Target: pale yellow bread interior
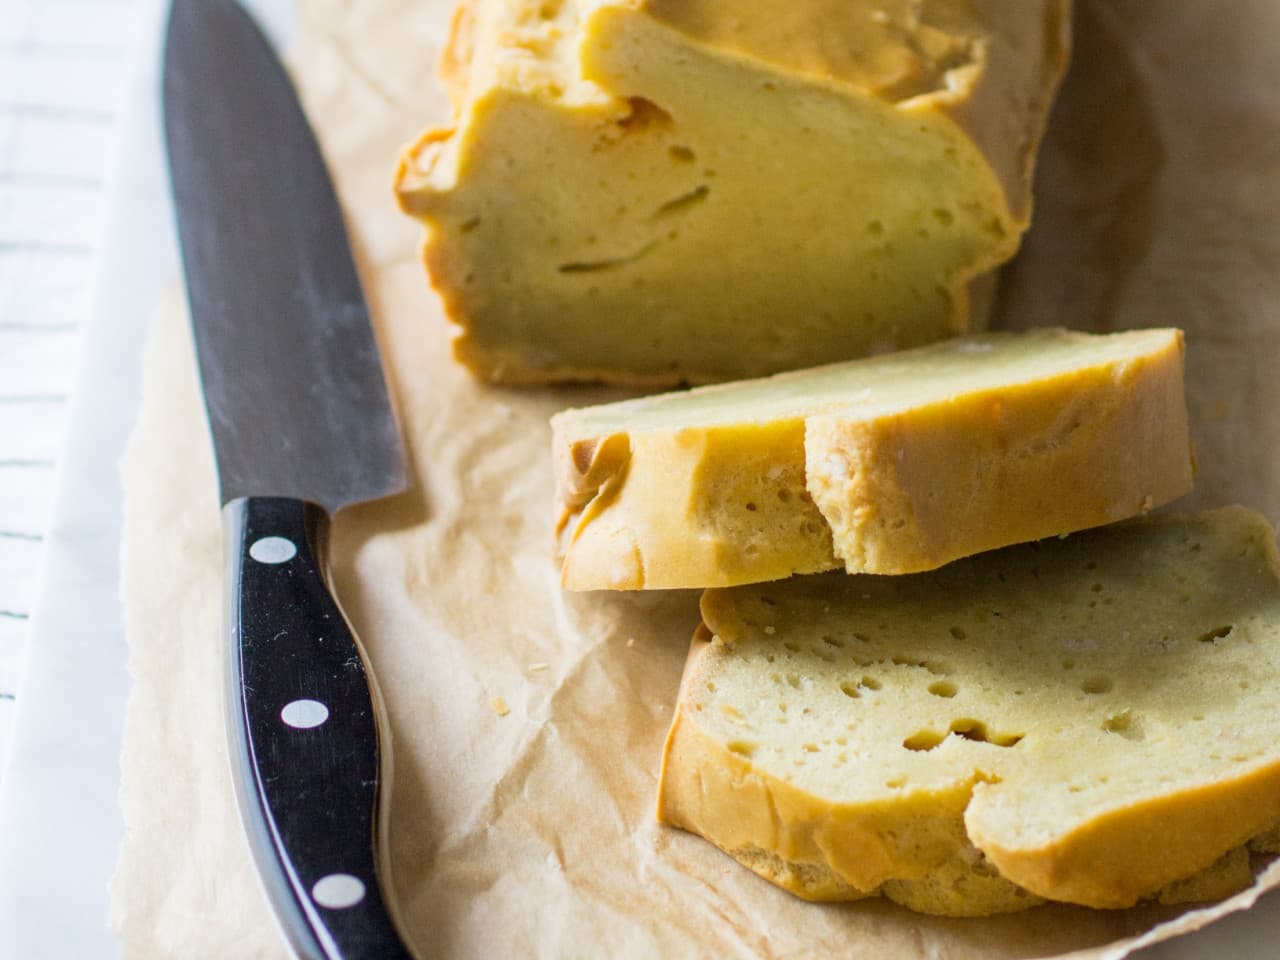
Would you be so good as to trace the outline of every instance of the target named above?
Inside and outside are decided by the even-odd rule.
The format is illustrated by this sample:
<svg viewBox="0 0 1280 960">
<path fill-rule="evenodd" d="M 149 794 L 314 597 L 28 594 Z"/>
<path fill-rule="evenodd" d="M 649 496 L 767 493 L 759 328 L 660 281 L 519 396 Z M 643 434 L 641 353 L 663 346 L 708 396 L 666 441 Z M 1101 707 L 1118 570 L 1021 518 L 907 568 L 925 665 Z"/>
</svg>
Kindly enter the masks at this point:
<svg viewBox="0 0 1280 960">
<path fill-rule="evenodd" d="M 659 818 L 707 838 L 767 878 L 809 899 L 843 899 L 879 893 L 929 913 L 976 914 L 1016 910 L 1041 898 L 1114 909 L 1157 895 L 1169 900 L 1224 895 L 1250 879 L 1244 843 L 1275 851 L 1273 827 L 1280 819 L 1280 591 L 1275 534 L 1264 517 L 1239 507 L 1195 515 L 1149 518 L 968 558 L 931 573 L 900 577 L 826 575 L 704 593 L 703 627 L 692 648 L 665 753 L 659 799 Z"/>
<path fill-rule="evenodd" d="M 906 573 L 927 570 L 980 551 L 1113 522 L 1166 503 L 1191 489 L 1193 468 L 1183 388 L 1183 340 L 1177 330 L 1147 330 L 1100 336 L 1051 329 L 974 335 L 904 352 L 749 381 L 562 412 L 552 419 L 559 502 L 557 527 L 565 587 L 575 590 L 693 588 L 758 582 L 843 567 L 849 572 Z"/>
<path fill-rule="evenodd" d="M 736 379 L 916 345 L 971 329 L 985 314 L 990 271 L 1013 255 L 1029 222 L 1034 158 L 1069 53 L 1069 0 L 789 0 L 468 0 L 459 5 L 442 67 L 456 112 L 449 126 L 428 131 L 404 153 L 395 185 L 401 205 L 427 226 L 424 254 L 430 275 L 459 331 L 454 354 L 485 379 L 516 383 L 595 379 L 651 385 Z"/>
</svg>

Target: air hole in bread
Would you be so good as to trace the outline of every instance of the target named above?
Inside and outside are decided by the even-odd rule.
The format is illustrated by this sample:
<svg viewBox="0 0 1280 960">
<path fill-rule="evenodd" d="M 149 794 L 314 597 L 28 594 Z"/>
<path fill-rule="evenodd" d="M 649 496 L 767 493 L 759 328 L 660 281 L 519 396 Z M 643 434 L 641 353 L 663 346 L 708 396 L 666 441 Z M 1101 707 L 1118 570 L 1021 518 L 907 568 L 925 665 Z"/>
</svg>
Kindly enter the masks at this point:
<svg viewBox="0 0 1280 960">
<path fill-rule="evenodd" d="M 1105 674 L 1095 674 L 1087 677 L 1080 683 L 1080 689 L 1087 694 L 1104 694 L 1112 691 L 1114 687 L 1114 682 L 1113 678 Z"/>
<path fill-rule="evenodd" d="M 656 220 L 685 210 L 705 200 L 709 194 L 709 187 L 705 185 L 701 185 L 689 191 L 663 203 L 654 211 L 652 218 Z M 674 234 L 670 237 L 674 240 Z"/>
<path fill-rule="evenodd" d="M 860 686 L 870 690 L 877 691 L 882 688 L 881 682 L 876 678 L 869 676 L 863 676 L 860 682 Z"/>
<path fill-rule="evenodd" d="M 733 753 L 745 757 L 751 757 L 757 749 L 757 745 L 747 741 L 732 741 L 727 744 L 729 750 Z"/>
<path fill-rule="evenodd" d="M 928 729 L 919 731 L 906 738 L 903 742 L 903 748 L 917 752 L 929 751 L 941 745 L 949 734 L 974 742 L 986 743 L 1003 748 L 1013 747 L 1022 740 L 1024 735 L 1020 733 L 992 733 L 985 722 L 971 718 L 958 718 L 951 723 L 947 734 Z"/>
<path fill-rule="evenodd" d="M 1126 739 L 1137 741 L 1145 739 L 1140 720 L 1127 710 L 1107 718 L 1102 725 L 1102 729 L 1107 732 L 1116 734 Z"/>
<path fill-rule="evenodd" d="M 823 643 L 836 648 L 842 648 L 845 646 L 845 642 L 837 637 L 829 635 L 825 635 L 821 637 Z"/>
<path fill-rule="evenodd" d="M 1198 636 L 1198 641 L 1210 643 L 1227 637 L 1234 630 L 1234 624 L 1217 627 Z"/>
<path fill-rule="evenodd" d="M 957 685 L 949 681 L 939 681 L 931 684 L 928 688 L 928 692 L 933 695 L 944 698 L 951 698 L 955 697 L 958 691 Z"/>
<path fill-rule="evenodd" d="M 944 741 L 946 735 L 930 730 L 922 730 L 906 738 L 903 742 L 903 747 L 911 751 L 920 752 L 932 750 Z"/>
<path fill-rule="evenodd" d="M 841 691 L 847 696 L 854 699 L 858 699 L 861 696 L 857 685 L 849 682 L 845 682 L 840 685 Z"/>
<path fill-rule="evenodd" d="M 637 133 L 652 129 L 660 129 L 672 126 L 673 122 L 671 115 L 652 101 L 642 97 L 630 97 L 627 102 L 630 109 L 628 115 L 618 120 L 618 126 L 628 133 Z"/>
<path fill-rule="evenodd" d="M 948 675 L 951 671 L 951 667 L 943 662 L 924 659 L 915 659 L 899 655 L 891 656 L 891 663 L 897 666 L 906 666 L 924 669 L 934 675 Z"/>
<path fill-rule="evenodd" d="M 1020 733 L 992 733 L 984 722 L 970 718 L 960 718 L 953 721 L 950 726 L 950 733 L 971 741 L 988 743 L 1000 747 L 1012 747 L 1022 740 L 1024 735 Z"/>
<path fill-rule="evenodd" d="M 967 639 L 967 635 L 964 629 L 958 625 L 952 625 L 949 631 L 952 637 L 957 640 L 963 640 Z"/>
</svg>

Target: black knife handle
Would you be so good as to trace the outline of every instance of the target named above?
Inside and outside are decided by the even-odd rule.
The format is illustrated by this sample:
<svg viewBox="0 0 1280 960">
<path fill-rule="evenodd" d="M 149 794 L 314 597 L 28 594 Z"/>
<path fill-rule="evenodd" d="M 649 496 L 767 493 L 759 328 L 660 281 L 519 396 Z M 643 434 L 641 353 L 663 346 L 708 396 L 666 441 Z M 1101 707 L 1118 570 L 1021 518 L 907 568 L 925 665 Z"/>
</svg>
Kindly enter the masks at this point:
<svg viewBox="0 0 1280 960">
<path fill-rule="evenodd" d="M 356 638 L 328 588 L 325 563 L 328 516 L 321 507 L 293 498 L 251 498 L 234 499 L 223 508 L 229 574 L 227 582 L 231 639 L 228 700 L 232 766 L 241 813 L 267 895 L 294 953 L 305 960 L 388 960 L 412 957 L 393 924 L 379 879 L 381 753 L 378 726 L 381 703 Z"/>
</svg>

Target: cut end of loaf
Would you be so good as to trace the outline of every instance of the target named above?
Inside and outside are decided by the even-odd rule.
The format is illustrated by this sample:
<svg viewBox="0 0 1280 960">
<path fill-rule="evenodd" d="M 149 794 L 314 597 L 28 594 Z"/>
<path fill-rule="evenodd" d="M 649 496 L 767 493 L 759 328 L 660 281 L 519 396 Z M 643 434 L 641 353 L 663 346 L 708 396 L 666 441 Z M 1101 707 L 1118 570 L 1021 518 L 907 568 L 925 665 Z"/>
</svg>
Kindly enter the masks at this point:
<svg viewBox="0 0 1280 960">
<path fill-rule="evenodd" d="M 593 379 L 653 387 L 728 380 L 919 345 L 983 326 L 991 272 L 1015 253 L 1028 222 L 1032 160 L 1065 65 L 1066 0 L 1009 0 L 941 15 L 913 4 L 804 1 L 750 10 L 735 2 L 490 2 L 466 3 L 444 54 L 443 72 L 456 112 L 450 128 L 430 132 L 406 150 L 395 185 L 401 205 L 427 227 L 425 263 L 459 332 L 455 355 L 482 378 L 517 384 Z"/>
</svg>

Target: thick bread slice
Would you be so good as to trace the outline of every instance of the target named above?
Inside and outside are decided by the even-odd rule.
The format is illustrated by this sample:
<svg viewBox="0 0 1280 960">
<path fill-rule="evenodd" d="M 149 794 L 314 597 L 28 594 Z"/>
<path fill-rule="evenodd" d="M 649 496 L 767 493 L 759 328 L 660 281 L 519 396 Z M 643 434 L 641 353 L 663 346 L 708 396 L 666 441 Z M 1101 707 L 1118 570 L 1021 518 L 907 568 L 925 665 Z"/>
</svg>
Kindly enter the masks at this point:
<svg viewBox="0 0 1280 960">
<path fill-rule="evenodd" d="M 1280 822 L 1280 573 L 1274 533 L 1263 517 L 1240 507 L 1195 516 L 1151 518 L 972 557 L 932 573 L 901 577 L 827 575 L 705 593 L 703 635 L 695 639 L 666 748 L 659 798 L 659 818 L 704 836 L 754 869 L 802 896 L 820 900 L 879 893 L 929 912 L 978 914 L 1019 908 L 1041 897 L 1099 907 L 1124 907 L 1162 891 L 1166 899 L 1219 892 L 1240 881 L 1243 854 L 1223 856 Z M 1216 865 L 1206 880 L 1166 887 Z"/>
<path fill-rule="evenodd" d="M 905 573 L 927 570 L 973 553 L 1130 517 L 1188 492 L 1193 480 L 1183 386 L 1183 341 L 1177 330 L 1152 330 L 1100 336 L 1051 329 L 1024 333 L 977 335 L 887 356 L 668 395 L 563 412 L 553 419 L 564 587 L 576 590 L 728 586 L 844 567 L 848 572 Z"/>
<path fill-rule="evenodd" d="M 403 208 L 426 224 L 425 261 L 450 317 L 462 328 L 454 353 L 481 377 L 513 383 L 598 379 L 657 386 L 753 376 L 921 344 L 970 329 L 985 311 L 989 272 L 1014 254 L 1030 218 L 1032 167 L 1049 108 L 1065 67 L 1069 42 L 1070 0 L 787 0 L 468 0 L 459 7 L 442 67 L 456 110 L 451 127 L 427 131 L 403 156 L 396 187 Z"/>
</svg>

